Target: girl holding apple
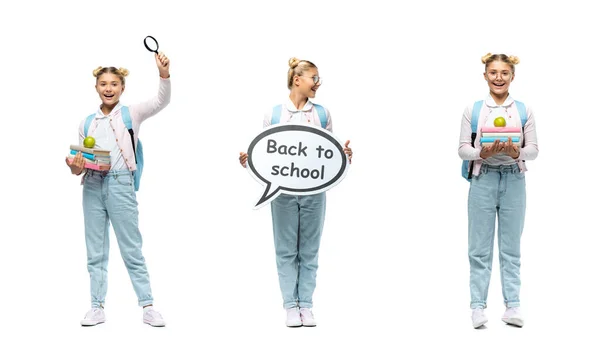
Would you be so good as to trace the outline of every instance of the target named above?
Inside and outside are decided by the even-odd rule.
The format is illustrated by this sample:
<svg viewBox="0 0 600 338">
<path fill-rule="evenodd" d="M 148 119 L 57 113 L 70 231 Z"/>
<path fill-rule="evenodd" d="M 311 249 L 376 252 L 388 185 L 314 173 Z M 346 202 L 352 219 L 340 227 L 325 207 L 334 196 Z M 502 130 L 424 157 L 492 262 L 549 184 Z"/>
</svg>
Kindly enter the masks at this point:
<svg viewBox="0 0 600 338">
<path fill-rule="evenodd" d="M 84 134 L 85 119 L 79 126 L 79 144 L 89 135 L 94 138 L 96 147 L 110 150 L 111 171 L 97 171 L 84 169 L 85 162 L 80 151 L 75 157 L 72 164 L 67 163 L 73 175 L 85 174 L 82 178 L 83 190 L 83 204 L 88 271 L 90 275 L 91 287 L 91 307 L 80 324 L 84 326 L 92 326 L 105 322 L 104 306 L 107 289 L 107 271 L 109 244 L 109 222 L 112 224 L 122 256 L 138 299 L 138 304 L 143 307 L 143 322 L 153 326 L 164 326 L 165 322 L 159 313 L 152 306 L 153 300 L 147 268 L 141 249 L 142 239 L 138 226 L 138 209 L 132 173 L 136 170 L 136 161 L 131 137 L 121 115 L 121 111 L 124 107 L 119 100 L 125 89 L 125 78 L 128 74 L 127 69 L 110 67 L 99 67 L 92 72 L 96 80 L 95 88 L 102 102 L 89 125 L 88 135 Z M 136 146 L 140 124 L 166 107 L 170 101 L 171 89 L 169 69 L 170 61 L 163 53 L 155 54 L 156 64 L 160 75 L 158 95 L 148 101 L 128 107 L 130 113 Z"/>
<path fill-rule="evenodd" d="M 520 242 L 523 229 L 526 205 L 525 160 L 534 160 L 538 154 L 538 146 L 533 112 L 528 106 L 526 111 L 527 119 L 523 127 L 515 100 L 509 94 L 509 87 L 515 77 L 515 65 L 520 62 L 517 57 L 500 54 L 487 54 L 481 59 L 485 67 L 484 78 L 489 88 L 489 94 L 481 106 L 477 123 L 477 136 L 472 147 L 471 140 L 472 107 L 467 107 L 463 115 L 458 154 L 464 160 L 474 161 L 473 171 L 468 200 L 468 248 L 470 267 L 470 286 L 473 327 L 478 328 L 488 322 L 483 310 L 487 307 L 487 296 L 491 272 L 496 214 L 498 218 L 498 243 L 503 295 L 506 308 L 502 320 L 510 325 L 523 326 L 524 322 L 520 309 Z M 494 141 L 492 145 L 480 146 L 481 127 L 497 127 L 503 124 L 507 127 L 517 127 L 522 130 L 520 142 L 524 137 L 524 143 L 520 148 L 509 136 L 507 142 Z"/>
<path fill-rule="evenodd" d="M 324 192 L 318 194 L 303 196 L 297 196 L 282 194 L 271 202 L 271 207 L 277 266 L 280 287 L 283 299 L 283 305 L 287 313 L 286 325 L 290 327 L 305 326 L 315 326 L 316 322 L 312 312 L 312 296 L 316 286 L 316 273 L 318 265 L 318 254 L 323 226 L 326 206 L 326 197 Z M 300 123 L 310 123 L 322 127 L 316 108 L 310 99 L 314 97 L 322 82 L 317 67 L 310 61 L 291 58 L 289 62 L 288 81 L 289 96 L 281 106 L 280 120 L 275 123 L 295 122 Z M 272 122 L 272 113 L 267 113 L 264 118 L 263 127 L 269 127 Z M 327 120 L 326 130 L 332 131 L 332 124 L 329 111 L 325 109 Z M 248 155 L 241 151 L 239 158 L 241 165 L 246 166 Z M 348 147 L 349 141 L 346 141 L 344 149 L 351 162 L 352 150 Z"/>
</svg>

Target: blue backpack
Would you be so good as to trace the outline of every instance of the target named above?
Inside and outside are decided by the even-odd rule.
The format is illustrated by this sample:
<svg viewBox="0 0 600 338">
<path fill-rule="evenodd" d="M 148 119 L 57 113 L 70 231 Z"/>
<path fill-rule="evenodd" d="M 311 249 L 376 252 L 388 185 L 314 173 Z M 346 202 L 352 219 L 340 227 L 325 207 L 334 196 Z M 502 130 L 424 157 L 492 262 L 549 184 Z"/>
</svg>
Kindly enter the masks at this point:
<svg viewBox="0 0 600 338">
<path fill-rule="evenodd" d="M 483 104 L 482 100 L 474 103 L 473 110 L 472 108 L 471 128 L 472 132 L 471 137 L 471 144 L 474 148 L 474 144 L 477 134 L 477 128 L 479 116 Z M 526 108 L 523 102 L 514 100 L 521 119 L 523 136 L 522 144 L 526 143 L 525 142 L 524 137 L 524 127 L 527 121 L 527 117 Z M 463 160 L 462 167 L 462 175 L 467 181 L 471 181 L 474 161 Z"/>
<path fill-rule="evenodd" d="M 321 105 L 315 104 L 312 105 L 316 108 L 319 117 L 322 128 L 326 129 L 327 123 L 327 117 L 325 109 Z M 273 108 L 273 109 L 271 121 L 271 125 L 273 125 L 279 123 L 281 115 L 282 105 L 278 105 Z"/>
<path fill-rule="evenodd" d="M 138 138 L 138 146 L 136 150 L 134 139 L 134 132 L 132 127 L 132 123 L 130 113 L 128 107 L 122 105 L 121 110 L 122 119 L 125 125 L 128 130 L 131 137 L 132 147 L 134 151 L 136 164 L 136 169 L 133 174 L 135 191 L 138 191 L 144 164 L 143 153 L 143 149 L 141 141 Z M 84 125 L 84 135 L 87 137 L 90 124 L 93 121 L 96 114 L 95 113 L 88 116 Z"/>
</svg>

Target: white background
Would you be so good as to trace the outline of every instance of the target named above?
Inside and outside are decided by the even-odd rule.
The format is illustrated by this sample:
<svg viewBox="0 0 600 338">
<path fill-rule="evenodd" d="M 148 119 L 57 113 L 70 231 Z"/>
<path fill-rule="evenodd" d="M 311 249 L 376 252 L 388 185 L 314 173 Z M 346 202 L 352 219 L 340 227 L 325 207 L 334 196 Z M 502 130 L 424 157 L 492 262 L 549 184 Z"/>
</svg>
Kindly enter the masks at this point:
<svg viewBox="0 0 600 338">
<path fill-rule="evenodd" d="M 0 65 L 2 184 L 0 251 L 0 337 L 58 334 L 63 337 L 95 337 L 143 335 L 150 337 L 218 337 L 449 336 L 530 337 L 553 333 L 577 336 L 597 331 L 599 291 L 596 212 L 599 186 L 595 141 L 598 119 L 597 34 L 600 24 L 588 2 L 459 1 L 383 2 L 240 1 L 202 2 L 193 5 L 175 0 L 137 4 L 121 1 L 81 2 L 12 2 L 2 5 Z M 315 101 L 331 110 L 336 137 L 350 140 L 356 156 L 345 180 L 328 193 L 327 217 L 321 247 L 314 312 L 319 323 L 317 328 L 286 329 L 276 271 L 269 208 L 251 210 L 262 188 L 238 163 L 238 155 L 261 129 L 263 114 L 286 98 L 287 60 L 293 56 L 315 62 L 324 81 Z M 78 324 L 90 305 L 79 179 L 71 175 L 64 162 L 70 144 L 77 142 L 77 124 L 99 106 L 91 71 L 98 66 L 126 67 L 131 71 L 122 101 L 126 105 L 155 96 L 159 80 L 153 57 L 141 44 L 145 35 L 154 35 L 172 62 L 172 103 L 142 126 L 146 165 L 138 198 L 141 228 L 156 306 L 168 322 L 164 330 L 142 325 L 141 313 L 112 232 L 106 324 L 83 329 Z M 482 332 L 471 329 L 469 302 L 467 244 L 467 183 L 461 176 L 457 150 L 462 110 L 487 94 L 480 57 L 489 51 L 521 57 L 510 93 L 534 109 L 540 146 L 539 159 L 529 162 L 527 218 L 522 243 L 522 303 L 527 325 L 521 330 L 505 326 L 499 319 L 504 312 L 496 253 L 489 295 L 488 328 Z"/>
</svg>

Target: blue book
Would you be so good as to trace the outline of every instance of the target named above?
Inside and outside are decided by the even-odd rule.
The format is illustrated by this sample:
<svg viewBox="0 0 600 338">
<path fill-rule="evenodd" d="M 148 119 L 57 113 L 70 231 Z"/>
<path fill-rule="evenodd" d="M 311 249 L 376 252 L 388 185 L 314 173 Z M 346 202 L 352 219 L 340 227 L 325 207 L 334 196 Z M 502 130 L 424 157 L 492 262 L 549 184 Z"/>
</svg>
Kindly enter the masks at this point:
<svg viewBox="0 0 600 338">
<path fill-rule="evenodd" d="M 82 153 L 83 157 L 91 160 L 95 160 L 95 155 L 83 152 Z M 72 155 L 76 155 L 78 152 L 79 151 L 71 150 L 70 153 Z"/>
<path fill-rule="evenodd" d="M 480 138 L 480 140 L 481 143 L 492 143 L 496 140 L 498 140 L 501 142 L 508 142 L 508 137 L 484 137 Z M 513 137 L 511 138 L 513 143 L 518 143 L 520 142 L 520 138 L 518 137 Z"/>
</svg>

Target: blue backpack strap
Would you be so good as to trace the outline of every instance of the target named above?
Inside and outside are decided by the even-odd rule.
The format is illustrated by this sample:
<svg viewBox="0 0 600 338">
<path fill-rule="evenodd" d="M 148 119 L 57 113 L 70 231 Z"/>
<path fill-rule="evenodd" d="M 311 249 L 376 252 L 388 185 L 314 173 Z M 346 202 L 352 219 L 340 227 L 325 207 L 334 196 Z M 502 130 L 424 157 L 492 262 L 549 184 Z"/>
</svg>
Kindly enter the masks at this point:
<svg viewBox="0 0 600 338">
<path fill-rule="evenodd" d="M 474 147 L 475 141 L 477 134 L 477 130 L 479 117 L 481 109 L 483 105 L 483 100 L 475 102 L 472 109 L 471 124 L 471 132 L 472 130 L 471 139 L 471 146 Z M 472 178 L 472 174 L 474 165 L 474 161 L 463 161 L 463 177 L 470 181 Z M 468 171 L 466 170 L 468 166 Z"/>
<path fill-rule="evenodd" d="M 271 121 L 271 125 L 279 124 L 281 116 L 282 105 L 278 105 L 274 107 L 273 106 Z"/>
<path fill-rule="evenodd" d="M 517 101 L 515 99 L 514 103 L 515 102 L 517 109 L 519 113 L 522 125 L 523 129 L 527 121 L 527 113 L 525 104 L 523 102 Z"/>
<path fill-rule="evenodd" d="M 524 146 L 525 142 L 524 127 L 527 121 L 527 113 L 525 104 L 522 102 L 514 100 L 515 103 L 520 116 L 522 128 L 523 137 L 522 139 L 522 143 Z"/>
<path fill-rule="evenodd" d="M 473 134 L 477 134 L 477 131 L 478 121 L 481 109 L 483 104 L 483 99 L 479 101 L 475 102 L 472 110 L 471 125 L 471 129 Z M 472 141 L 474 142 L 474 138 Z"/>
<path fill-rule="evenodd" d="M 121 113 L 123 121 L 127 129 L 132 129 L 132 122 L 129 110 L 127 106 L 122 106 L 121 109 Z"/>
<path fill-rule="evenodd" d="M 129 132 L 132 144 L 132 148 L 135 156 L 136 164 L 138 163 L 135 144 L 134 137 L 134 132 L 132 127 L 132 123 L 130 113 L 128 107 L 122 105 L 121 110 L 121 115 L 124 123 Z M 139 144 L 139 139 L 138 142 Z"/>
<path fill-rule="evenodd" d="M 139 190 L 140 181 L 143 169 L 143 153 L 142 142 L 138 138 L 137 149 L 135 145 L 134 134 L 130 112 L 127 106 L 121 106 L 121 113 L 123 121 L 130 135 L 131 139 L 132 147 L 136 163 L 136 169 L 133 175 L 135 191 Z"/>
<path fill-rule="evenodd" d="M 86 120 L 84 124 L 84 137 L 87 137 L 88 135 L 89 128 L 91 124 L 91 123 L 94 119 L 96 114 L 95 113 L 90 115 L 86 118 Z"/>
<path fill-rule="evenodd" d="M 325 128 L 327 127 L 327 123 L 328 121 L 326 112 L 323 106 L 317 104 L 313 104 L 317 111 L 320 121 L 322 128 L 326 129 Z"/>
</svg>

